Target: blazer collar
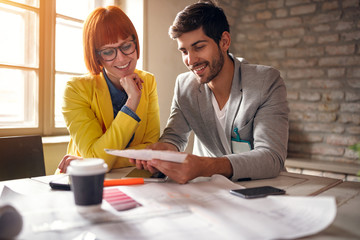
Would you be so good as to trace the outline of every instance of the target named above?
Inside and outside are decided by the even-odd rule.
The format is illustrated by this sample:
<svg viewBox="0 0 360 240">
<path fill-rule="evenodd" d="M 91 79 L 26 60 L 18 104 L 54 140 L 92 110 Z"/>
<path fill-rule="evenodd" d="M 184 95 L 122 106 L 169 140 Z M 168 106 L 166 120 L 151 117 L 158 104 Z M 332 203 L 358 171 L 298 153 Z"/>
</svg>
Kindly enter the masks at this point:
<svg viewBox="0 0 360 240">
<path fill-rule="evenodd" d="M 107 129 L 109 128 L 111 124 L 114 119 L 114 115 L 113 110 L 111 98 L 108 86 L 104 77 L 103 73 L 101 72 L 100 74 L 96 76 L 96 86 L 94 90 L 95 92 L 95 96 L 97 103 L 98 101 L 99 111 L 101 112 L 105 127 Z"/>
<path fill-rule="evenodd" d="M 226 118 L 225 132 L 227 139 L 230 139 L 231 137 L 234 119 L 237 116 L 240 109 L 240 105 L 242 97 L 241 75 L 241 62 L 236 58 L 231 55 L 229 55 L 233 58 L 235 66 L 234 67 L 234 74 L 232 84 L 231 91 L 229 99 L 229 104 L 227 113 Z"/>
</svg>

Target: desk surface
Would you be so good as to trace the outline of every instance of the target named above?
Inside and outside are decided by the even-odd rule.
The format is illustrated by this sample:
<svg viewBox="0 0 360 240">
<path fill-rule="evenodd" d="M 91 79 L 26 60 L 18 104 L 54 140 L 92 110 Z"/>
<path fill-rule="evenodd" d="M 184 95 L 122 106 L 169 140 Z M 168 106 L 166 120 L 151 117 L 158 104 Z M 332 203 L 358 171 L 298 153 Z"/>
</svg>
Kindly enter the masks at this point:
<svg viewBox="0 0 360 240">
<path fill-rule="evenodd" d="M 315 235 L 304 238 L 305 239 L 360 239 L 360 230 L 359 226 L 360 220 L 360 183 L 354 182 L 344 182 L 338 179 L 297 174 L 283 172 L 278 177 L 271 179 L 238 182 L 241 186 L 250 187 L 269 185 L 280 188 L 285 189 L 288 195 L 295 196 L 334 196 L 336 199 L 337 208 L 338 208 L 336 217 L 333 223 L 323 231 Z M 0 189 L 5 185 L 16 191 L 26 194 L 35 194 L 43 192 L 50 191 L 49 185 L 30 179 L 19 179 L 21 180 L 16 180 L 0 182 Z"/>
<path fill-rule="evenodd" d="M 269 185 L 285 189 L 288 195 L 297 196 L 333 196 L 336 198 L 337 208 L 337 215 L 334 222 L 325 230 L 318 234 L 304 238 L 302 239 L 360 239 L 360 182 L 343 182 L 342 180 L 330 178 L 283 172 L 277 178 L 261 180 L 238 182 L 245 187 L 253 187 L 265 185 Z"/>
<path fill-rule="evenodd" d="M 243 181 L 238 183 L 246 187 L 254 187 L 258 186 L 269 185 L 280 188 L 286 190 L 287 194 L 291 196 L 315 196 L 333 187 L 334 187 L 343 182 L 342 180 L 338 179 L 329 178 L 298 174 L 283 172 L 277 178 L 260 180 L 248 181 Z"/>
</svg>

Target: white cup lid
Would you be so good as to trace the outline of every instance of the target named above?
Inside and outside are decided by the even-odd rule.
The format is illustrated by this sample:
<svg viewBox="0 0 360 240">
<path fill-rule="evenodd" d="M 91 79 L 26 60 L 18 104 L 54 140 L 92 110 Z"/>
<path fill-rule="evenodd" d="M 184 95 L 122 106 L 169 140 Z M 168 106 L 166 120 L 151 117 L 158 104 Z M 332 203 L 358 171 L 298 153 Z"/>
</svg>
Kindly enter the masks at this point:
<svg viewBox="0 0 360 240">
<path fill-rule="evenodd" d="M 104 160 L 99 158 L 84 158 L 86 159 L 78 160 L 74 160 L 70 162 L 70 165 L 67 170 L 68 174 L 71 175 L 83 176 L 99 174 L 106 173 L 108 169 L 108 167 L 106 163 L 104 163 Z"/>
</svg>

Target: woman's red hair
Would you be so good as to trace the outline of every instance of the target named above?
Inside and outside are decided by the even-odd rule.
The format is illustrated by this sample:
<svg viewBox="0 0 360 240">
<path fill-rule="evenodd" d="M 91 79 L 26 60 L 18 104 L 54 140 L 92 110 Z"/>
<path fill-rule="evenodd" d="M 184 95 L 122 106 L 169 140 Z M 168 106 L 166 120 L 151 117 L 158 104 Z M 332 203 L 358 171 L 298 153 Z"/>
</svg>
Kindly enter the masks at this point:
<svg viewBox="0 0 360 240">
<path fill-rule="evenodd" d="M 119 7 L 113 6 L 109 6 L 105 8 L 101 7 L 94 10 L 87 18 L 84 24 L 83 31 L 83 39 L 84 59 L 87 68 L 91 74 L 96 75 L 102 71 L 102 67 L 97 55 L 99 48 L 107 44 L 117 43 L 119 39 L 125 39 L 132 35 L 136 41 L 137 57 L 138 59 L 140 50 L 139 45 L 137 32 L 131 21 L 128 17 Z"/>
</svg>

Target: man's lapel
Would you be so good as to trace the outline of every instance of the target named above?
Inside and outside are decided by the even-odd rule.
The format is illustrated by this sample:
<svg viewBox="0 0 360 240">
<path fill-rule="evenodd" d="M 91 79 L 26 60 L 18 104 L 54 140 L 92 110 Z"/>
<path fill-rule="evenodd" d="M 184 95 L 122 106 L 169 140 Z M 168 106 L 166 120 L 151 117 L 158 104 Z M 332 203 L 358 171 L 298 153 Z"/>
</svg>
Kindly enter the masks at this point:
<svg viewBox="0 0 360 240">
<path fill-rule="evenodd" d="M 231 91 L 230 96 L 228 100 L 229 101 L 226 119 L 225 132 L 227 139 L 231 139 L 232 130 L 235 119 L 235 118 L 239 113 L 239 111 L 241 111 L 240 105 L 242 98 L 241 76 L 241 65 L 239 61 L 235 58 L 234 59 L 234 75 L 232 83 Z M 239 126 L 234 126 L 237 127 L 241 127 Z"/>
</svg>

